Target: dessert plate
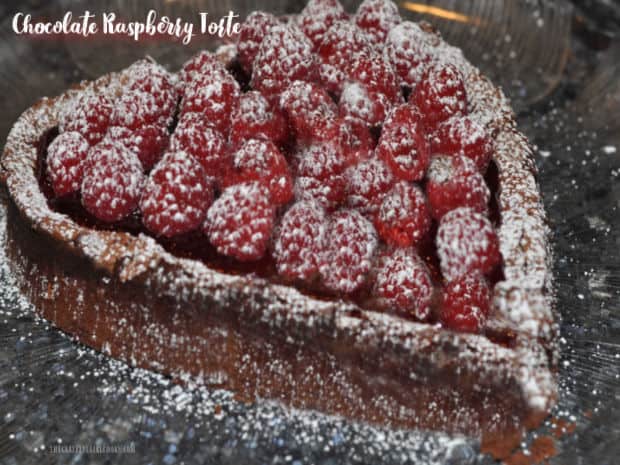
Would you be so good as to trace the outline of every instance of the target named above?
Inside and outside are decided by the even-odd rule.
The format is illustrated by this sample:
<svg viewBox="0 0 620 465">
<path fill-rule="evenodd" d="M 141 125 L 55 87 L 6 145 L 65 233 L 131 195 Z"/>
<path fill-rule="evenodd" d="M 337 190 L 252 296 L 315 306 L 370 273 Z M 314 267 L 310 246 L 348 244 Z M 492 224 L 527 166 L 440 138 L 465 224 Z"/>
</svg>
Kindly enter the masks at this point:
<svg viewBox="0 0 620 465">
<path fill-rule="evenodd" d="M 333 441 L 336 443 L 338 443 L 338 440 L 336 435 L 336 439 Z M 610 150 L 612 149 L 608 149 L 606 150 Z M 323 423 L 322 423 L 323 425 L 325 424 Z M 351 444 L 350 442 L 349 444 Z"/>
<path fill-rule="evenodd" d="M 176 76 L 146 60 L 33 105 L 13 125 L 0 163 L 10 198 L 6 253 L 17 280 L 43 317 L 79 341 L 134 365 L 232 391 L 249 400 L 276 399 L 291 405 L 396 428 L 416 428 L 475 434 L 497 434 L 540 423 L 556 401 L 557 336 L 546 224 L 530 147 L 517 129 L 505 96 L 427 24 L 401 21 L 392 2 L 365 2 L 349 21 L 340 5 L 312 0 L 298 16 L 283 22 L 262 12 L 249 15 L 235 44 L 215 53 L 197 53 Z"/>
</svg>

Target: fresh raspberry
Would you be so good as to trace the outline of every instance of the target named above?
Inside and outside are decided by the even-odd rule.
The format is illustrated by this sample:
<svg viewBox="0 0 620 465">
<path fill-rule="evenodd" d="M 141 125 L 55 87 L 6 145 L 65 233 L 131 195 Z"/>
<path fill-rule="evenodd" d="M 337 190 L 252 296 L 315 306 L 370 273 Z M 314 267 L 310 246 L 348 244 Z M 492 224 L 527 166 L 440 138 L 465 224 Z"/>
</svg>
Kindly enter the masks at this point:
<svg viewBox="0 0 620 465">
<path fill-rule="evenodd" d="M 164 127 L 152 124 L 142 126 L 132 130 L 124 127 L 115 126 L 110 127 L 106 136 L 126 147 L 136 155 L 142 164 L 143 170 L 148 171 L 157 163 L 161 157 L 168 144 L 169 138 L 168 130 Z"/>
<path fill-rule="evenodd" d="M 374 155 L 374 150 L 376 146 L 376 141 L 369 128 L 361 121 L 354 118 L 343 118 L 339 125 L 343 134 L 340 139 L 342 144 L 347 152 L 346 156 L 347 160 L 347 165 L 350 166 L 369 159 Z"/>
<path fill-rule="evenodd" d="M 251 91 L 242 95 L 240 99 L 237 107 L 233 113 L 230 140 L 234 148 L 238 147 L 246 140 L 251 138 L 256 139 L 270 140 L 277 144 L 285 143 L 287 135 L 287 121 L 279 109 L 272 108 L 264 97 L 259 92 Z"/>
<path fill-rule="evenodd" d="M 182 113 L 198 113 L 202 115 L 205 122 L 219 131 L 224 135 L 227 136 L 230 129 L 231 121 L 231 116 L 237 105 L 240 94 L 240 86 L 230 74 L 212 73 L 199 75 L 185 90 L 185 95 L 182 102 Z"/>
<path fill-rule="evenodd" d="M 260 45 L 269 32 L 272 27 L 278 24 L 278 20 L 274 15 L 260 11 L 251 12 L 241 26 L 238 38 L 237 48 L 239 61 L 246 73 L 252 74 L 253 64 L 259 49 Z"/>
<path fill-rule="evenodd" d="M 369 126 L 380 126 L 393 107 L 403 102 L 403 96 L 395 74 L 388 63 L 380 57 L 371 57 L 361 56 L 353 63 L 348 81 L 345 85 L 339 104 L 340 114 L 363 121 Z"/>
<path fill-rule="evenodd" d="M 473 160 L 481 173 L 485 172 L 491 159 L 493 151 L 493 143 L 486 131 L 484 127 L 469 116 L 451 118 L 440 125 L 431 140 L 432 151 L 434 154 L 453 155 L 463 155 Z"/>
<path fill-rule="evenodd" d="M 479 333 L 483 328 L 490 310 L 491 302 L 491 294 L 489 286 L 485 278 L 477 273 L 466 275 L 448 283 L 443 290 L 440 307 L 439 316 L 440 320 L 445 327 L 462 332 Z"/>
<path fill-rule="evenodd" d="M 172 151 L 183 151 L 188 153 L 197 161 L 201 164 L 206 176 L 218 181 L 222 180 L 224 170 L 229 162 L 229 156 L 225 140 L 219 131 L 207 125 L 202 114 L 194 113 L 187 113 L 181 117 L 171 138 L 170 146 Z"/>
<path fill-rule="evenodd" d="M 127 86 L 128 88 L 141 90 L 148 93 L 152 93 L 156 94 L 160 90 L 165 89 L 169 90 L 175 87 L 176 76 L 169 72 L 161 65 L 149 59 L 143 59 L 135 62 L 131 65 L 123 72 L 127 80 Z"/>
<path fill-rule="evenodd" d="M 156 105 L 162 109 L 162 114 L 166 115 L 166 119 L 171 119 L 174 115 L 178 98 L 178 94 L 175 80 L 173 76 L 169 73 L 159 64 L 145 60 L 141 60 L 131 66 L 127 71 L 130 81 L 128 90 L 145 92 L 150 95 L 155 99 Z"/>
<path fill-rule="evenodd" d="M 396 26 L 389 31 L 385 44 L 384 53 L 388 60 L 399 77 L 401 85 L 414 89 L 420 81 L 434 54 L 434 48 L 439 44 L 439 38 L 422 30 L 419 25 L 413 22 L 406 21 Z"/>
<path fill-rule="evenodd" d="M 351 166 L 368 159 L 372 156 L 376 143 L 372 133 L 365 123 L 353 118 L 344 118 L 339 116 L 317 119 L 320 131 L 315 128 L 309 128 L 303 123 L 308 130 L 307 134 L 311 134 L 311 138 L 307 135 L 296 140 L 297 147 L 302 148 L 312 145 L 319 145 L 323 143 L 331 144 L 338 148 L 344 166 Z"/>
<path fill-rule="evenodd" d="M 318 274 L 319 266 L 319 254 L 323 245 L 323 238 L 326 226 L 326 214 L 324 210 L 317 202 L 296 202 L 283 216 L 276 233 L 273 252 L 279 274 L 289 280 L 298 280 L 309 282 Z"/>
<path fill-rule="evenodd" d="M 254 261 L 260 259 L 264 255 L 268 245 L 273 226 L 275 211 L 267 189 L 257 182 L 251 182 L 228 187 L 214 203 L 208 211 L 204 229 L 211 243 L 220 254 L 234 258 L 240 261 Z"/>
<path fill-rule="evenodd" d="M 167 127 L 171 121 L 170 114 L 166 113 L 167 109 L 159 105 L 154 96 L 145 92 L 138 90 L 124 92 L 122 95 L 115 103 L 110 122 L 110 126 L 120 126 L 134 131 L 145 125 L 157 125 Z"/>
<path fill-rule="evenodd" d="M 90 150 L 85 167 L 81 188 L 81 194 L 82 204 L 87 211 L 95 217 L 105 222 L 115 222 L 123 219 L 128 216 L 137 208 L 144 180 L 141 163 L 135 154 L 120 144 L 104 140 Z"/>
<path fill-rule="evenodd" d="M 400 247 L 407 247 L 418 244 L 429 231 L 431 224 L 431 220 L 424 194 L 418 186 L 401 180 L 384 196 L 375 218 L 375 225 L 382 239 L 388 244 Z"/>
<path fill-rule="evenodd" d="M 77 132 L 88 141 L 91 146 L 95 145 L 101 141 L 105 135 L 109 125 L 113 107 L 110 98 L 106 95 L 89 92 L 84 92 L 70 105 L 62 112 L 59 126 L 60 132 Z"/>
<path fill-rule="evenodd" d="M 152 171 L 146 183 L 140 202 L 143 223 L 148 230 L 158 236 L 171 237 L 198 229 L 202 224 L 206 216 L 206 212 L 212 203 L 214 194 L 212 184 L 207 178 L 200 164 L 188 153 L 180 151 L 172 151 L 167 153 Z"/>
<path fill-rule="evenodd" d="M 375 157 L 347 169 L 345 173 L 347 200 L 347 205 L 368 217 L 373 218 L 382 200 L 382 196 L 391 188 L 394 183 L 394 178 L 389 168 L 385 165 L 383 161 Z"/>
<path fill-rule="evenodd" d="M 297 139 L 297 147 L 302 148 L 311 145 L 319 145 L 323 143 L 330 144 L 338 148 L 342 162 L 345 167 L 351 166 L 368 159 L 372 156 L 376 143 L 371 131 L 364 123 L 352 118 L 343 118 L 338 116 L 330 118 L 326 118 L 318 124 L 323 131 L 312 130 L 313 136 L 311 141 L 306 138 Z"/>
<path fill-rule="evenodd" d="M 436 238 L 437 251 L 439 256 L 442 274 L 447 281 L 451 281 L 474 271 L 478 271 L 484 274 L 489 273 L 501 262 L 498 237 L 491 223 L 487 217 L 469 208 L 458 208 L 444 215 L 440 222 Z"/>
<path fill-rule="evenodd" d="M 82 180 L 84 168 L 84 162 L 88 154 L 89 144 L 78 132 L 65 132 L 57 136 L 48 147 L 47 152 L 47 175 L 56 196 L 60 197 L 66 195 L 79 191 Z"/>
<path fill-rule="evenodd" d="M 316 74 L 316 65 L 315 58 L 312 52 L 312 44 L 298 27 L 290 24 L 286 25 L 278 25 L 271 28 L 269 33 L 262 42 L 255 60 L 251 81 L 251 87 L 259 91 L 270 100 L 275 100 L 282 91 L 288 87 L 290 83 L 296 80 L 314 81 Z"/>
<path fill-rule="evenodd" d="M 479 172 L 474 162 L 469 158 L 458 156 L 438 156 L 432 158 L 428 174 L 428 181 L 426 185 L 426 190 L 432 215 L 435 219 L 439 219 L 448 212 L 460 207 L 468 207 L 480 213 L 486 214 L 488 210 L 488 205 L 490 198 L 490 193 L 483 176 Z"/>
<path fill-rule="evenodd" d="M 179 73 L 181 88 L 186 87 L 201 79 L 206 75 L 223 77 L 224 75 L 228 74 L 224 66 L 218 58 L 212 53 L 208 51 L 201 51 L 186 62 Z"/>
<path fill-rule="evenodd" d="M 371 94 L 381 94 L 385 96 L 389 102 L 395 105 L 404 102 L 402 91 L 399 85 L 397 76 L 389 63 L 384 57 L 375 55 L 371 56 L 361 56 L 354 64 L 349 79 L 364 85 Z"/>
<path fill-rule="evenodd" d="M 463 78 L 461 73 L 454 65 L 448 64 L 446 65 L 434 65 L 428 68 L 419 84 L 416 88 L 413 96 L 413 100 L 422 114 L 427 127 L 434 128 L 437 124 L 442 122 L 455 115 L 464 115 L 467 110 L 467 98 Z"/>
<path fill-rule="evenodd" d="M 355 24 L 370 36 L 373 44 L 381 45 L 385 42 L 388 32 L 402 21 L 398 8 L 395 3 L 390 0 L 364 0 L 359 6 L 354 18 Z"/>
<path fill-rule="evenodd" d="M 310 0 L 308 2 L 297 18 L 297 23 L 301 29 L 313 44 L 313 50 L 316 51 L 319 47 L 327 30 L 337 21 L 349 19 L 338 0 Z"/>
<path fill-rule="evenodd" d="M 395 108 L 386 119 L 376 150 L 379 157 L 383 159 L 397 177 L 409 181 L 418 181 L 423 178 L 430 162 L 430 148 L 419 114 L 415 108 L 408 104 L 404 104 Z"/>
<path fill-rule="evenodd" d="M 378 244 L 375 230 L 371 222 L 366 219 L 358 212 L 354 210 L 343 210 L 333 214 L 329 220 L 326 231 L 320 269 L 323 283 L 327 288 L 333 291 L 343 293 L 350 293 L 360 288 L 364 283 L 372 263 L 372 259 Z"/>
<path fill-rule="evenodd" d="M 233 40 L 229 42 L 228 40 L 224 41 L 215 49 L 213 53 L 215 57 L 233 76 L 242 75 L 242 70 L 238 69 L 237 63 L 238 51 L 236 42 L 238 35 L 233 32 L 232 38 Z"/>
<path fill-rule="evenodd" d="M 254 139 L 249 139 L 232 155 L 232 164 L 230 172 L 226 177 L 225 186 L 252 181 L 258 181 L 268 189 L 273 202 L 279 205 L 288 203 L 293 198 L 293 180 L 286 160 L 273 142 Z"/>
<path fill-rule="evenodd" d="M 422 260 L 412 249 L 395 249 L 378 260 L 379 265 L 374 282 L 374 294 L 378 300 L 379 306 L 390 311 L 418 320 L 427 320 L 431 313 L 431 304 L 433 293 L 433 284 L 428 269 Z"/>
<path fill-rule="evenodd" d="M 346 82 L 344 86 L 339 102 L 339 113 L 347 118 L 360 121 L 368 127 L 373 127 L 380 126 L 385 119 L 386 113 L 392 107 L 382 94 L 370 94 L 364 85 L 354 82 Z"/>
<path fill-rule="evenodd" d="M 314 200 L 326 208 L 335 208 L 344 198 L 345 185 L 343 173 L 345 166 L 341 149 L 333 144 L 325 143 L 304 148 L 298 155 L 297 177 L 295 181 L 295 196 L 297 200 Z"/>
<path fill-rule="evenodd" d="M 337 114 L 335 105 L 325 90 L 314 84 L 301 81 L 295 81 L 280 95 L 280 106 L 283 110 L 295 134 L 298 143 L 307 144 L 324 138 L 329 127 L 334 125 Z"/>
<path fill-rule="evenodd" d="M 333 24 L 324 35 L 323 40 L 317 52 L 319 63 L 319 79 L 323 87 L 336 96 L 340 96 L 347 78 L 351 75 L 353 64 L 362 56 L 371 56 L 373 52 L 367 36 L 357 27 L 349 21 L 340 21 Z"/>
</svg>

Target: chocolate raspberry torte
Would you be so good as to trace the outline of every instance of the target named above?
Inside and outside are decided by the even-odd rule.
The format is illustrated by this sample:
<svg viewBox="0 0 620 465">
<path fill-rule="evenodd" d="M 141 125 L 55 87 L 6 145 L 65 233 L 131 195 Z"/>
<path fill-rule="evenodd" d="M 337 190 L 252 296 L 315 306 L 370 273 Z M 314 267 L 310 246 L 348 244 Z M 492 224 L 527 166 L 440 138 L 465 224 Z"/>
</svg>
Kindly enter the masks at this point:
<svg viewBox="0 0 620 465">
<path fill-rule="evenodd" d="M 148 60 L 78 86 L 55 98 L 44 98 L 20 117 L 10 133 L 1 161 L 2 178 L 9 192 L 8 256 L 21 286 L 42 316 L 83 343 L 135 365 L 169 374 L 172 378 L 235 390 L 243 399 L 276 399 L 293 406 L 401 428 L 424 428 L 476 434 L 539 423 L 548 413 L 556 400 L 557 325 L 554 318 L 546 223 L 530 147 L 518 130 L 506 97 L 429 26 L 401 20 L 395 4 L 385 0 L 366 0 L 350 17 L 335 0 L 312 0 L 299 15 L 281 18 L 259 11 L 248 16 L 234 44 L 195 56 L 176 74 Z"/>
</svg>

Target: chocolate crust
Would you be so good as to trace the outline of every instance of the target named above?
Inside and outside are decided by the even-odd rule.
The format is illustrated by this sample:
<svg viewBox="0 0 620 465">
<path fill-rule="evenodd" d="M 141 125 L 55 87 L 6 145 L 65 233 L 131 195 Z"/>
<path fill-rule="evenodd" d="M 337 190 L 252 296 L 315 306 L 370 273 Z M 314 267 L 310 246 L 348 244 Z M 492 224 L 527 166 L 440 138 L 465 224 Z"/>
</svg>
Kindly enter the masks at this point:
<svg viewBox="0 0 620 465">
<path fill-rule="evenodd" d="M 545 218 L 536 183 L 532 154 L 525 138 L 516 129 L 510 108 L 503 95 L 462 58 L 459 51 L 442 43 L 447 57 L 462 64 L 473 115 L 497 135 L 494 161 L 499 170 L 500 242 L 506 278 L 495 286 L 495 317 L 491 326 L 514 332 L 513 344 L 507 348 L 483 336 L 452 333 L 435 325 L 421 324 L 366 310 L 349 303 L 321 301 L 256 277 L 223 274 L 197 261 L 173 256 L 148 236 L 90 229 L 76 224 L 71 218 L 51 210 L 38 184 L 36 168 L 40 139 L 58 124 L 60 111 L 82 91 L 119 93 L 126 74 L 111 74 L 91 83 L 85 83 L 54 99 L 44 99 L 22 115 L 10 133 L 1 162 L 10 198 L 7 254 L 24 292 L 32 300 L 41 315 L 86 344 L 135 365 L 167 373 L 176 378 L 234 390 L 247 399 L 265 398 L 281 400 L 295 407 L 315 409 L 370 422 L 406 428 L 424 428 L 473 434 L 499 431 L 542 420 L 556 400 L 555 368 L 557 350 Z"/>
<path fill-rule="evenodd" d="M 512 358 L 495 359 L 489 367 L 496 371 L 495 377 L 477 370 L 464 369 L 459 360 L 463 341 L 438 337 L 441 330 L 425 331 L 424 340 L 418 339 L 419 351 L 405 351 L 402 345 L 374 344 L 364 351 L 361 340 L 363 331 L 373 331 L 372 319 L 330 314 L 331 323 L 323 321 L 308 332 L 293 323 L 276 330 L 273 325 L 261 321 L 254 306 L 240 309 L 224 308 L 207 299 L 198 299 L 183 304 L 174 298 L 149 295 L 144 282 L 120 282 L 101 269 L 93 272 L 91 261 L 69 252 L 61 243 L 35 233 L 20 217 L 15 207 L 11 205 L 8 212 L 7 255 L 22 289 L 43 317 L 84 344 L 139 367 L 167 373 L 177 380 L 198 379 L 208 385 L 233 390 L 243 399 L 252 400 L 263 398 L 280 400 L 297 408 L 314 409 L 368 422 L 402 428 L 421 428 L 474 434 L 510 430 L 524 423 L 532 424 L 541 420 L 545 413 L 528 411 L 511 371 L 516 361 Z M 486 358 L 484 348 L 469 347 L 474 357 Z M 240 318 L 254 314 L 255 318 Z"/>
</svg>

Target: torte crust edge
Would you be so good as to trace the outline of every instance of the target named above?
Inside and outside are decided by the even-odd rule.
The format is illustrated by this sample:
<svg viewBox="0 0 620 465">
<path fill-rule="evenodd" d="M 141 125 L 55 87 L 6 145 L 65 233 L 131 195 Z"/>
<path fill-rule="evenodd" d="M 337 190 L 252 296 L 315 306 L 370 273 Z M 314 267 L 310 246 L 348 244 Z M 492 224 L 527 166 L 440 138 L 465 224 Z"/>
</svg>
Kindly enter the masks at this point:
<svg viewBox="0 0 620 465">
<path fill-rule="evenodd" d="M 518 347 L 507 349 L 494 345 L 482 336 L 451 333 L 436 326 L 418 324 L 366 311 L 341 302 L 319 302 L 287 288 L 237 276 L 225 276 L 189 260 L 172 257 L 149 237 L 90 230 L 49 209 L 36 181 L 36 153 L 41 135 L 56 126 L 60 107 L 87 86 L 116 88 L 123 80 L 123 74 L 111 74 L 91 83 L 84 83 L 54 99 L 44 99 L 23 114 L 10 134 L 1 162 L 5 181 L 14 204 L 8 205 L 12 220 L 8 222 L 8 256 L 21 286 L 41 315 L 85 344 L 137 366 L 164 372 L 180 380 L 189 376 L 211 385 L 233 390 L 245 397 L 277 399 L 296 407 L 315 409 L 370 422 L 405 428 L 421 428 L 475 434 L 541 422 L 556 401 L 553 318 L 544 322 L 551 330 L 521 334 Z M 512 166 L 535 177 L 530 155 L 513 161 L 496 160 L 502 176 Z M 509 144 L 528 144 L 513 126 L 511 114 L 506 111 L 499 137 L 510 137 Z M 190 335 L 202 341 L 197 356 L 179 342 Z M 548 301 L 548 281 L 535 290 Z M 158 321 L 151 334 L 143 329 L 151 317 Z M 66 255 L 67 260 L 52 260 L 45 250 Z M 41 242 L 49 243 L 38 255 L 30 253 Z M 214 358 L 213 347 L 225 348 Z M 530 288 L 516 285 L 517 292 Z M 83 269 L 82 277 L 71 271 Z M 437 385 L 437 376 L 447 382 Z M 526 382 L 533 391 L 523 391 Z M 120 322 L 135 322 L 126 327 Z M 539 207 L 540 198 L 532 200 Z"/>
</svg>

